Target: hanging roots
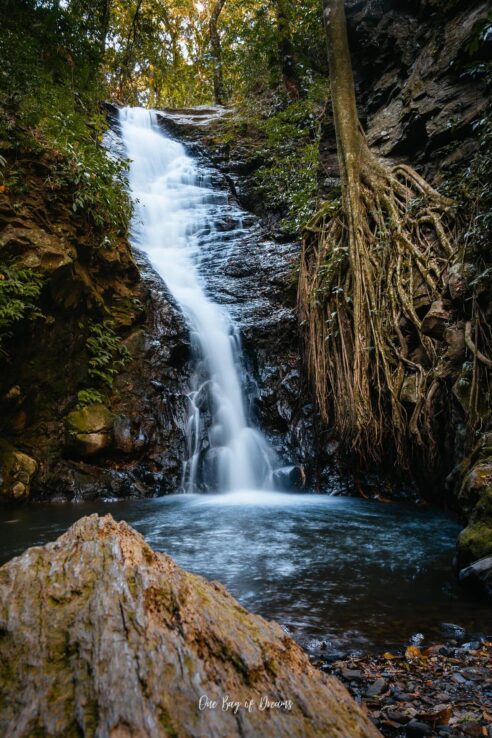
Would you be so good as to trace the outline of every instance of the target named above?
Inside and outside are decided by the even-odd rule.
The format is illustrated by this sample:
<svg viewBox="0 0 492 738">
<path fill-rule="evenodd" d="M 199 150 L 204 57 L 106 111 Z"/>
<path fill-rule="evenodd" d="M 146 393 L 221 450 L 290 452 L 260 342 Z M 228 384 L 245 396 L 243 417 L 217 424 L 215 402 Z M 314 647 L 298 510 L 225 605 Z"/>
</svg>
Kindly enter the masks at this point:
<svg viewBox="0 0 492 738">
<path fill-rule="evenodd" d="M 347 187 L 342 203 L 326 202 L 306 226 L 301 257 L 298 302 L 301 321 L 306 329 L 307 358 L 318 405 L 325 421 L 331 420 L 339 434 L 361 459 L 378 461 L 392 453 L 396 454 L 395 463 L 403 469 L 407 466 L 409 443 L 424 446 L 431 457 L 434 445 L 431 423 L 431 411 L 440 380 L 432 368 L 436 363 L 436 341 L 422 333 L 422 313 L 442 294 L 444 273 L 455 253 L 455 240 L 451 231 L 453 203 L 436 191 L 409 166 L 385 167 L 364 144 L 358 170 L 359 178 L 355 187 Z M 412 403 L 403 404 L 399 398 L 404 380 L 412 384 Z"/>
</svg>

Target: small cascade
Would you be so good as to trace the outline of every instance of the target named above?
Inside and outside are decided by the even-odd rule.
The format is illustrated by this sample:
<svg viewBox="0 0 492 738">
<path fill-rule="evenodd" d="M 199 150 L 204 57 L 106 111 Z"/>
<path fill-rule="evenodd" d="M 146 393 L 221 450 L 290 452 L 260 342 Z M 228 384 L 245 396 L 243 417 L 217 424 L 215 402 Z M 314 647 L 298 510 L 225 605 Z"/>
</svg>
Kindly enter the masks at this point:
<svg viewBox="0 0 492 738">
<path fill-rule="evenodd" d="M 241 383 L 242 360 L 239 336 L 226 309 L 207 296 L 206 278 L 201 267 L 202 245 L 206 242 L 208 262 L 215 243 L 220 247 L 224 236 L 214 227 L 214 212 L 227 206 L 227 194 L 214 188 L 200 172 L 181 144 L 167 136 L 159 126 L 154 112 L 141 108 L 125 108 L 120 111 L 121 136 L 130 160 L 129 180 L 135 211 L 132 227 L 132 245 L 147 255 L 182 311 L 189 325 L 194 359 L 194 372 L 189 395 L 190 409 L 187 427 L 187 453 L 183 473 L 183 488 L 187 491 L 231 491 L 272 488 L 273 453 L 263 435 L 249 425 Z"/>
</svg>

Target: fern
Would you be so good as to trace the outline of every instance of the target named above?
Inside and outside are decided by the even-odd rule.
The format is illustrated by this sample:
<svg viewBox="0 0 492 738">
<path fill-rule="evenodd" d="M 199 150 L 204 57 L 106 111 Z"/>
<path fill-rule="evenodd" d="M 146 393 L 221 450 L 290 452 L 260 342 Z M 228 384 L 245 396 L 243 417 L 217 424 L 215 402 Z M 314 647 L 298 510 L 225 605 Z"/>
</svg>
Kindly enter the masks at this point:
<svg viewBox="0 0 492 738">
<path fill-rule="evenodd" d="M 43 316 L 38 303 L 42 287 L 42 280 L 39 274 L 30 269 L 11 266 L 1 266 L 0 271 L 0 353 L 4 341 L 12 335 L 14 324 L 22 320 L 34 320 Z"/>
<path fill-rule="evenodd" d="M 89 326 L 89 336 L 86 342 L 86 346 L 89 356 L 88 367 L 88 374 L 94 385 L 78 392 L 78 408 L 86 405 L 104 403 L 103 389 L 111 389 L 115 378 L 130 358 L 130 354 L 117 334 L 112 320 L 106 320 L 100 323 L 90 321 Z"/>
</svg>

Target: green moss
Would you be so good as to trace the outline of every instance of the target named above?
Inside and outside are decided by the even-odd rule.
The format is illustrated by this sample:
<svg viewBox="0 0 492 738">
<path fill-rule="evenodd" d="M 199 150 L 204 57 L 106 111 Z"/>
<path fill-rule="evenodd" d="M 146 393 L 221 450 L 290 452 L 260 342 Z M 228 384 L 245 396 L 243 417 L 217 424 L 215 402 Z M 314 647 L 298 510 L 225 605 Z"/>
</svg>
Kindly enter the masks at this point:
<svg viewBox="0 0 492 738">
<path fill-rule="evenodd" d="M 169 738 L 179 738 L 179 734 L 175 728 L 169 713 L 164 707 L 160 707 L 159 722 L 165 732 L 165 735 Z"/>
<path fill-rule="evenodd" d="M 464 529 L 459 536 L 458 543 L 460 551 L 460 555 L 466 560 L 471 562 L 492 554 L 492 520 L 480 520 L 482 521 L 473 522 Z"/>
<path fill-rule="evenodd" d="M 319 120 L 326 97 L 326 84 L 313 84 L 305 98 L 292 102 L 281 109 L 268 107 L 257 100 L 244 102 L 236 114 L 225 119 L 215 137 L 215 142 L 229 149 L 234 156 L 234 147 L 239 146 L 239 157 L 246 159 L 250 169 L 255 170 L 254 194 L 264 209 L 281 215 L 281 227 L 288 235 L 297 235 L 314 210 L 318 184 L 317 180 L 320 132 Z"/>
<path fill-rule="evenodd" d="M 77 435 L 79 434 L 94 433 L 108 430 L 112 427 L 113 421 L 113 416 L 106 406 L 99 404 L 93 404 L 73 411 L 66 417 L 66 426 L 69 433 Z"/>
<path fill-rule="evenodd" d="M 488 484 L 482 492 L 478 502 L 472 515 L 472 523 L 475 519 L 480 520 L 489 520 L 492 525 L 492 484 Z"/>
</svg>

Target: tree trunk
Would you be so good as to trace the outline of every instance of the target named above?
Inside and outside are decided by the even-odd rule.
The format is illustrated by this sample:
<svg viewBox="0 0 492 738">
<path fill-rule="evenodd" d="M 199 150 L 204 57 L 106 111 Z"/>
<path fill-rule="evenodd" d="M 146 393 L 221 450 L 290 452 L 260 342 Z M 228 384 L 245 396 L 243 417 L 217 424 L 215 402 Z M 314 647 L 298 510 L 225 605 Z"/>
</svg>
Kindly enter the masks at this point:
<svg viewBox="0 0 492 738">
<path fill-rule="evenodd" d="M 212 8 L 209 24 L 210 41 L 213 60 L 213 83 L 215 104 L 222 105 L 225 103 L 225 93 L 223 80 L 222 59 L 222 53 L 220 37 L 218 30 L 218 21 L 226 0 L 217 0 Z"/>
<path fill-rule="evenodd" d="M 101 0 L 100 5 L 99 13 L 100 21 L 100 56 L 102 60 L 104 56 L 106 49 L 106 41 L 109 28 L 110 12 L 110 0 Z"/>
<path fill-rule="evenodd" d="M 361 134 L 359 121 L 356 106 L 354 82 L 348 42 L 344 4 L 344 0 L 324 0 L 324 15 L 328 46 L 328 52 L 332 103 L 342 181 L 345 187 L 356 187 L 359 176 L 359 164 L 361 148 L 364 144 Z"/>
<path fill-rule="evenodd" d="M 301 94 L 301 88 L 296 66 L 295 57 L 291 38 L 288 6 L 285 0 L 275 0 L 274 5 L 277 22 L 278 42 L 278 50 L 283 81 L 286 90 L 290 97 L 297 100 Z"/>
<path fill-rule="evenodd" d="M 344 4 L 344 0 L 324 0 L 324 17 L 327 37 L 332 105 L 336 136 L 342 188 L 342 203 L 348 227 L 348 253 L 351 269 L 354 275 L 353 306 L 353 316 L 354 334 L 353 338 L 354 404 L 360 411 L 360 423 L 370 412 L 368 401 L 370 393 L 367 381 L 368 376 L 367 365 L 369 360 L 367 326 L 364 316 L 366 296 L 362 292 L 363 281 L 359 276 L 365 267 L 361 262 L 361 255 L 365 250 L 356 242 L 364 236 L 361 221 L 363 213 L 360 191 L 361 166 L 364 156 L 369 154 L 360 125 L 356 106 L 355 89 L 348 40 Z"/>
<path fill-rule="evenodd" d="M 125 50 L 123 60 L 120 67 L 119 83 L 118 88 L 118 97 L 122 100 L 124 93 L 124 88 L 130 76 L 128 69 L 137 37 L 138 23 L 143 0 L 137 0 L 135 11 L 133 15 L 131 26 L 127 37 Z"/>
</svg>

